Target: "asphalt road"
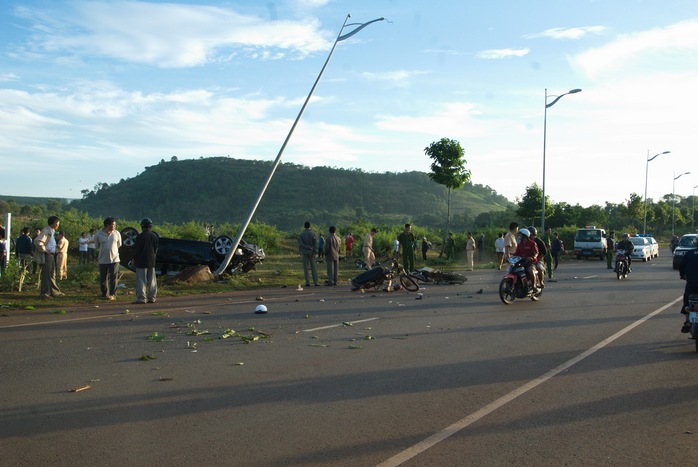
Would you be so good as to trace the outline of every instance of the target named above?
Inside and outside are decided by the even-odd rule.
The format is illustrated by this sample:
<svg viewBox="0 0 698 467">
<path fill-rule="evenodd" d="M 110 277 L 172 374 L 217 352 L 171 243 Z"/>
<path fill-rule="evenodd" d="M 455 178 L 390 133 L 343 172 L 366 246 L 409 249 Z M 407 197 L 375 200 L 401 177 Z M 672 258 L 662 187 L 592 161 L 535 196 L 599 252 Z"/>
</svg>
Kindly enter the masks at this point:
<svg viewBox="0 0 698 467">
<path fill-rule="evenodd" d="M 63 310 L 7 312 L 0 318 L 0 464 L 9 466 L 298 465 L 366 466 L 381 465 L 584 465 L 698 465 L 698 356 L 694 342 L 681 333 L 678 301 L 684 287 L 666 256 L 648 263 L 636 263 L 629 279 L 618 282 L 602 261 L 564 262 L 538 302 L 518 301 L 507 307 L 498 298 L 499 271 L 473 271 L 463 286 L 428 286 L 419 300 L 416 293 L 352 293 L 347 286 L 280 289 L 163 300 L 153 305 L 112 304 Z M 253 314 L 260 295 L 270 313 Z M 222 340 L 225 330 L 234 330 L 236 334 Z"/>
</svg>

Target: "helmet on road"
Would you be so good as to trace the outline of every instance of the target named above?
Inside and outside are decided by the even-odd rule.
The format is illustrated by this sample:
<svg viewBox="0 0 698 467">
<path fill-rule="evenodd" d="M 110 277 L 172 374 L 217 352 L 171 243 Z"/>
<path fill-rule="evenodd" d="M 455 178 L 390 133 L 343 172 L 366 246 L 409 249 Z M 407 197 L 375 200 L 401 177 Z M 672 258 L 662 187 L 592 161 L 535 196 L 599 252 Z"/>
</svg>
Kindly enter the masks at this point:
<svg viewBox="0 0 698 467">
<path fill-rule="evenodd" d="M 528 238 L 530 238 L 530 234 L 531 235 L 528 229 L 524 228 L 523 228 L 519 230 L 519 234 Z"/>
<path fill-rule="evenodd" d="M 267 307 L 264 305 L 258 305 L 255 309 L 255 313 L 258 314 L 263 314 L 268 312 Z"/>
<path fill-rule="evenodd" d="M 534 226 L 530 226 L 526 229 L 528 229 L 531 235 L 537 235 L 537 230 Z"/>
<path fill-rule="evenodd" d="M 140 223 L 141 227 L 144 228 L 152 228 L 153 224 L 152 220 L 149 218 L 143 218 Z"/>
</svg>

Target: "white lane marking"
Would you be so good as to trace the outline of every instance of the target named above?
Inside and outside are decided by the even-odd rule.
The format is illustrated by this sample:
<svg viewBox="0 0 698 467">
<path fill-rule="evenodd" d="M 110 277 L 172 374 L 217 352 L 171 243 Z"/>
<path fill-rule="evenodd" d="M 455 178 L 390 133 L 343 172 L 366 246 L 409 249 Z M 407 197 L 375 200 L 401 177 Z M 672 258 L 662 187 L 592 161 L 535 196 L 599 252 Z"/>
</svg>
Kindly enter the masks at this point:
<svg viewBox="0 0 698 467">
<path fill-rule="evenodd" d="M 438 432 L 379 464 L 379 467 L 397 466 L 411 459 L 426 450 L 460 431 L 506 404 L 538 386 L 560 373 L 566 370 L 614 341 L 646 321 L 682 300 L 682 296 L 650 313 L 561 365 L 530 381 L 500 398 Z"/>
<path fill-rule="evenodd" d="M 157 308 L 151 311 L 140 308 L 132 313 L 130 312 L 121 312 L 114 314 L 97 315 L 88 317 L 77 318 L 73 318 L 51 321 L 44 321 L 11 325 L 0 325 L 0 329 L 35 326 L 50 324 L 58 324 L 77 321 L 107 318 L 119 316 L 137 316 L 161 312 L 172 313 L 179 311 L 189 311 L 195 307 L 198 311 L 231 304 L 240 304 L 255 303 L 259 301 L 255 299 L 246 299 L 234 302 L 217 304 L 212 304 L 205 306 L 199 306 L 177 307 L 164 310 Z M 293 296 L 289 295 L 287 296 L 275 297 L 270 300 L 284 299 Z M 160 303 L 158 306 L 162 306 Z M 140 305 L 134 305 L 138 307 Z"/>
<path fill-rule="evenodd" d="M 592 275 L 590 276 L 586 276 L 581 279 L 588 279 L 598 277 L 598 275 Z"/>
<path fill-rule="evenodd" d="M 345 325 L 341 323 L 337 324 L 303 330 L 303 332 L 314 332 L 314 331 L 340 327 Z M 380 319 L 381 318 L 373 317 L 375 318 L 362 319 L 364 320 L 350 321 L 349 323 L 353 325 L 354 324 L 366 322 Z"/>
<path fill-rule="evenodd" d="M 0 329 L 23 327 L 44 325 L 51 324 L 59 324 L 69 322 L 106 318 L 120 316 L 127 316 L 128 314 L 122 312 L 117 314 L 99 315 L 95 316 L 78 318 L 67 319 L 52 321 L 48 321 L 29 323 L 10 325 L 6 325 L 0 326 Z"/>
</svg>

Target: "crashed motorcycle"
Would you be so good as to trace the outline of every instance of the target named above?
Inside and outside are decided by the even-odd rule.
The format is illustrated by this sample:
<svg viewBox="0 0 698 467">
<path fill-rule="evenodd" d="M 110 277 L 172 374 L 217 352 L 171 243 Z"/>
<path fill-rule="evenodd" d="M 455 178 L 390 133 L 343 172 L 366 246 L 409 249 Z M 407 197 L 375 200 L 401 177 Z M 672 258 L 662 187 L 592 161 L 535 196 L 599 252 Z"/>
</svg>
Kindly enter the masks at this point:
<svg viewBox="0 0 698 467">
<path fill-rule="evenodd" d="M 630 270 L 625 250 L 621 249 L 616 251 L 615 272 L 618 280 L 620 280 L 627 277 L 630 272 Z"/>
<path fill-rule="evenodd" d="M 539 300 L 542 294 L 542 289 L 538 289 L 534 292 L 532 284 L 529 281 L 525 270 L 526 258 L 517 256 L 513 256 L 508 260 L 509 264 L 508 269 L 500 283 L 499 290 L 500 298 L 504 304 L 510 305 L 517 299 L 529 298 L 535 301 Z"/>
</svg>

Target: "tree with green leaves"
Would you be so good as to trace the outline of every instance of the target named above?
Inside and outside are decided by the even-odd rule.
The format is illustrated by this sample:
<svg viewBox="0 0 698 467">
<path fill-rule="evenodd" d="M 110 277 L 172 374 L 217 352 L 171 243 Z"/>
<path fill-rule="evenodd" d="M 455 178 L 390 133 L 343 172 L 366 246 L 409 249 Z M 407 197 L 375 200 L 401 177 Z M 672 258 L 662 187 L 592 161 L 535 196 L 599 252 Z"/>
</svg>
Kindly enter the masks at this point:
<svg viewBox="0 0 698 467">
<path fill-rule="evenodd" d="M 462 188 L 470 179 L 471 173 L 465 166 L 467 162 L 464 158 L 464 151 L 458 141 L 446 138 L 442 138 L 440 141 L 432 143 L 424 149 L 425 154 L 432 159 L 431 171 L 428 175 L 431 180 L 447 188 L 447 213 L 446 228 L 444 234 L 444 246 L 446 236 L 450 228 L 450 213 L 451 191 Z M 443 248 L 440 256 L 443 254 Z"/>
<path fill-rule="evenodd" d="M 535 225 L 536 219 L 541 217 L 541 209 L 543 193 L 541 188 L 534 182 L 532 185 L 526 188 L 526 192 L 521 199 L 517 202 L 518 206 L 517 213 L 526 222 L 531 221 L 532 225 Z M 546 195 L 546 211 L 551 217 L 555 214 L 552 208 L 549 197 Z"/>
</svg>

